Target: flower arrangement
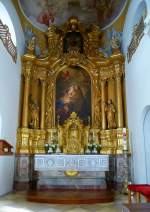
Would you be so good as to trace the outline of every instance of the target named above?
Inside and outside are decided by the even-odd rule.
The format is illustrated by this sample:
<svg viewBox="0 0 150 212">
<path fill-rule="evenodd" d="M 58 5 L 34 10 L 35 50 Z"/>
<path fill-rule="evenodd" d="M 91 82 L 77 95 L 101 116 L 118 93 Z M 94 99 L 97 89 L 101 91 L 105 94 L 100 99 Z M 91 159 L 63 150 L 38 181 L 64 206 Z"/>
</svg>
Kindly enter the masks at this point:
<svg viewBox="0 0 150 212">
<path fill-rule="evenodd" d="M 99 154 L 101 149 L 101 144 L 96 143 L 92 142 L 94 143 L 89 143 L 87 146 L 87 148 L 86 153 L 91 154 Z"/>
<path fill-rule="evenodd" d="M 45 145 L 45 150 L 46 154 L 60 153 L 61 153 L 60 149 L 59 144 L 57 144 L 54 140 L 51 144 L 47 143 Z"/>
</svg>

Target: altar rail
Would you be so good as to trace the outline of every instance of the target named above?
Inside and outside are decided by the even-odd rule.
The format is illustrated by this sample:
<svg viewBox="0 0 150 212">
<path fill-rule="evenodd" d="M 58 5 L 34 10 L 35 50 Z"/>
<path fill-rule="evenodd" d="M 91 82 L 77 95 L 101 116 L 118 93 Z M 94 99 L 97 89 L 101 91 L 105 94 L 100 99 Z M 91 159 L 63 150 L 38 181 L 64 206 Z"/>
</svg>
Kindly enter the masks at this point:
<svg viewBox="0 0 150 212">
<path fill-rule="evenodd" d="M 83 171 L 109 171 L 109 156 L 107 155 L 35 155 L 34 158 L 35 161 L 34 166 L 34 170 L 37 171 L 42 171 L 57 170 L 64 171 L 68 170 Z"/>
</svg>

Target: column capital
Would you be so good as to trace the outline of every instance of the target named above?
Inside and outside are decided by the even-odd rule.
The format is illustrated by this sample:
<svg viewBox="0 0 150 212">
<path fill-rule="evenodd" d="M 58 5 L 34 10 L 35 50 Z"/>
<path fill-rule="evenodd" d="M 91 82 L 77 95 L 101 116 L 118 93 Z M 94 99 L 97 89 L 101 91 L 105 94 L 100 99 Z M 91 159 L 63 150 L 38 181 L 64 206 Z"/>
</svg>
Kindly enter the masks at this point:
<svg viewBox="0 0 150 212">
<path fill-rule="evenodd" d="M 124 68 L 122 67 L 125 67 L 121 64 L 116 64 L 114 65 L 115 71 L 115 75 L 116 79 L 121 78 L 123 76 L 124 72 Z"/>
<path fill-rule="evenodd" d="M 31 61 L 27 61 L 25 62 L 24 62 L 22 71 L 23 75 L 27 78 L 30 78 L 33 67 L 33 63 Z"/>
<path fill-rule="evenodd" d="M 101 81 L 105 81 L 109 80 L 109 79 L 114 77 L 115 75 L 115 73 L 113 65 L 110 65 L 110 66 L 103 68 L 100 70 L 100 79 Z"/>
<path fill-rule="evenodd" d="M 38 78 L 39 78 L 41 82 L 45 82 L 47 77 L 47 69 L 44 67 L 39 67 L 38 70 Z"/>
</svg>

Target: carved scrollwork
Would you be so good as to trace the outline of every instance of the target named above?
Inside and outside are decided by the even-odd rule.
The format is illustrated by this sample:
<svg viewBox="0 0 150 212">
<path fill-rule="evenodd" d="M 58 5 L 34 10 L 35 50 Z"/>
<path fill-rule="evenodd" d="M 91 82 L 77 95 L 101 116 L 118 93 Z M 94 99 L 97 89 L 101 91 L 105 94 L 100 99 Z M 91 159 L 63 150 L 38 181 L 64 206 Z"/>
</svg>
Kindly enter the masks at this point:
<svg viewBox="0 0 150 212">
<path fill-rule="evenodd" d="M 59 58 L 62 53 L 63 46 L 63 42 L 61 34 L 59 33 L 57 28 L 55 27 L 57 26 L 52 25 L 48 28 L 47 37 L 48 35 L 48 39 L 49 55 L 52 57 Z"/>
<path fill-rule="evenodd" d="M 92 24 L 90 30 L 87 35 L 87 39 L 85 41 L 85 47 L 84 45 L 86 55 L 89 57 L 99 57 L 100 55 L 99 49 L 101 41 L 102 36 L 102 32 L 100 30 L 98 26 L 93 24 L 93 26 Z"/>
<path fill-rule="evenodd" d="M 83 66 L 86 62 L 85 58 L 86 59 L 85 55 L 81 54 L 78 49 L 71 49 L 68 53 L 64 54 L 64 56 L 62 60 L 62 65 L 66 65 L 65 64 L 69 66 L 75 66 L 83 64 Z"/>
</svg>

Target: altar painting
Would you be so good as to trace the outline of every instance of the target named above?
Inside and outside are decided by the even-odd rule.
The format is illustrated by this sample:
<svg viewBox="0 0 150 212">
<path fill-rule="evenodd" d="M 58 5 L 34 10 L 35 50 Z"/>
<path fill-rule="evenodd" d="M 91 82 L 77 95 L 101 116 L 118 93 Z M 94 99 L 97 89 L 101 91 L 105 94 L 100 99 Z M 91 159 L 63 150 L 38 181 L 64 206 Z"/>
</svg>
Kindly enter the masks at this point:
<svg viewBox="0 0 150 212">
<path fill-rule="evenodd" d="M 68 68 L 65 70 L 60 72 L 57 77 L 56 84 L 56 122 L 59 122 L 59 124 L 63 124 L 65 120 L 69 118 L 69 117 L 72 112 L 76 112 L 80 119 L 82 119 L 84 124 L 88 124 L 89 118 L 91 115 L 91 82 L 89 74 L 86 71 L 79 67 L 74 67 L 76 68 Z"/>
</svg>

